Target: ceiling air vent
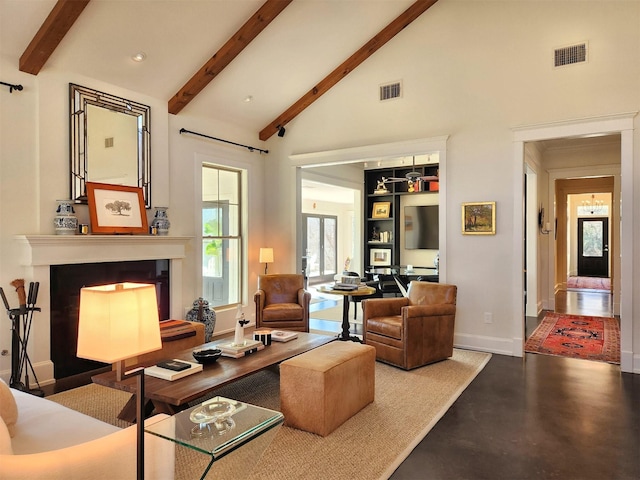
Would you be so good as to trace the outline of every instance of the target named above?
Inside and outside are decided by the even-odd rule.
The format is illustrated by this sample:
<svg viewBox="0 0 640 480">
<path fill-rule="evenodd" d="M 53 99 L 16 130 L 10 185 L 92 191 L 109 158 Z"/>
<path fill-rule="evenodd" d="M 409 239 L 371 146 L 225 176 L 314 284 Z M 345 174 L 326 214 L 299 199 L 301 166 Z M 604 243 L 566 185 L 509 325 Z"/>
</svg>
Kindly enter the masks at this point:
<svg viewBox="0 0 640 480">
<path fill-rule="evenodd" d="M 554 52 L 554 67 L 560 67 L 579 63 L 583 63 L 587 61 L 587 42 L 556 49 Z"/>
<path fill-rule="evenodd" d="M 401 82 L 395 82 L 387 84 L 380 85 L 379 96 L 380 94 L 380 101 L 383 101 L 398 98 L 402 96 Z"/>
</svg>

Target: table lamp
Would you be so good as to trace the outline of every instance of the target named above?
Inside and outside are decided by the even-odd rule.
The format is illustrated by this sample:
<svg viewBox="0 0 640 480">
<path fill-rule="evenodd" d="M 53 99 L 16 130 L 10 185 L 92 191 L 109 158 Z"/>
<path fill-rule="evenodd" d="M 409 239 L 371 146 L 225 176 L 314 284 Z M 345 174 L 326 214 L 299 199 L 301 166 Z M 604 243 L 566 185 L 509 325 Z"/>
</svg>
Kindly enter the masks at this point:
<svg viewBox="0 0 640 480">
<path fill-rule="evenodd" d="M 156 290 L 155 284 L 124 283 L 82 288 L 80 292 L 78 339 L 77 356 L 83 358 L 106 363 L 117 363 L 117 370 L 118 379 L 137 376 L 136 407 L 137 437 L 137 479 L 144 480 L 144 366 L 122 374 L 123 360 L 139 355 L 160 349 L 162 345 L 161 341 Z"/>
<path fill-rule="evenodd" d="M 273 248 L 260 248 L 259 261 L 260 263 L 264 263 L 265 265 L 265 274 L 267 274 L 267 268 L 269 263 L 273 263 L 274 259 L 273 252 Z"/>
</svg>

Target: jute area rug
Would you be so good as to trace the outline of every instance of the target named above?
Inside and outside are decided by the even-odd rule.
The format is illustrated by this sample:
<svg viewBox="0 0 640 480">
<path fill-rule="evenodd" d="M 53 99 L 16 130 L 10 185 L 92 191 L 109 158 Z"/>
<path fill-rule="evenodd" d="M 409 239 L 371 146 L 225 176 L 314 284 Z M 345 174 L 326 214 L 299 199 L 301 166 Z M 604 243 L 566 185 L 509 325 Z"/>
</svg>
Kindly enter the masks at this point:
<svg viewBox="0 0 640 480">
<path fill-rule="evenodd" d="M 455 349 L 451 359 L 407 372 L 376 361 L 375 401 L 346 422 L 326 438 L 287 427 L 281 427 L 251 473 L 242 478 L 283 480 L 306 479 L 365 479 L 387 479 L 444 414 L 487 363 L 492 355 L 484 353 Z M 115 417 L 128 398 L 126 393 L 96 385 L 88 385 L 47 398 L 117 426 L 126 426 Z M 279 411 L 279 377 L 277 369 L 267 369 L 218 390 L 216 394 Z M 176 479 L 195 479 L 202 470 L 190 470 L 193 453 L 176 451 Z M 223 464 L 232 454 L 213 466 L 208 478 L 232 478 L 231 467 Z"/>
<path fill-rule="evenodd" d="M 620 364 L 620 333 L 618 321 L 614 318 L 548 313 L 526 342 L 525 347 L 526 352 L 577 358 L 600 361 L 616 364 Z"/>
</svg>

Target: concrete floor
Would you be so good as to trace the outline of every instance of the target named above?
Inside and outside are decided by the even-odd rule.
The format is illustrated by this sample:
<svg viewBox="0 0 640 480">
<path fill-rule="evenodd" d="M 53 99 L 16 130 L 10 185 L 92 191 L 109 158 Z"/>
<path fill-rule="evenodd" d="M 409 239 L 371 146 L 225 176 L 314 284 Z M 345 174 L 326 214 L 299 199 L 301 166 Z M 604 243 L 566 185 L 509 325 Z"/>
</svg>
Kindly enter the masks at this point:
<svg viewBox="0 0 640 480">
<path fill-rule="evenodd" d="M 640 479 L 640 375 L 620 374 L 619 367 L 604 363 L 531 354 L 523 358 L 494 355 L 485 368 L 392 476 L 392 480 L 419 479 L 462 479 L 523 480 L 528 479 L 623 480 Z"/>
<path fill-rule="evenodd" d="M 494 355 L 485 368 L 392 476 L 393 480 L 440 479 L 444 480 L 463 479 L 519 480 L 534 479 L 589 480 L 636 480 L 640 478 L 640 375 L 621 373 L 618 365 L 527 353 L 524 358 Z M 587 292 L 561 292 L 556 298 L 556 312 L 610 316 L 610 295 Z M 527 333 L 531 333 L 538 319 L 527 319 Z"/>
</svg>

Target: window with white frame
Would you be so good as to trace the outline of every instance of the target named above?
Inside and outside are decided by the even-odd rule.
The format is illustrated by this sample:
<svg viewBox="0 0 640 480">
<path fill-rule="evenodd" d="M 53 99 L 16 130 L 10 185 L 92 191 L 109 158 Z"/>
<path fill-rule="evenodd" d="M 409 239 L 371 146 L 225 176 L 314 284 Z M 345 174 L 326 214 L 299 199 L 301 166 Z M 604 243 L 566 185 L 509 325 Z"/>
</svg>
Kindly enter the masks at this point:
<svg viewBox="0 0 640 480">
<path fill-rule="evenodd" d="M 240 303 L 242 296 L 242 264 L 241 179 L 241 171 L 203 163 L 202 174 L 202 256 L 203 298 L 207 299 L 212 307 L 218 307 Z"/>
</svg>

